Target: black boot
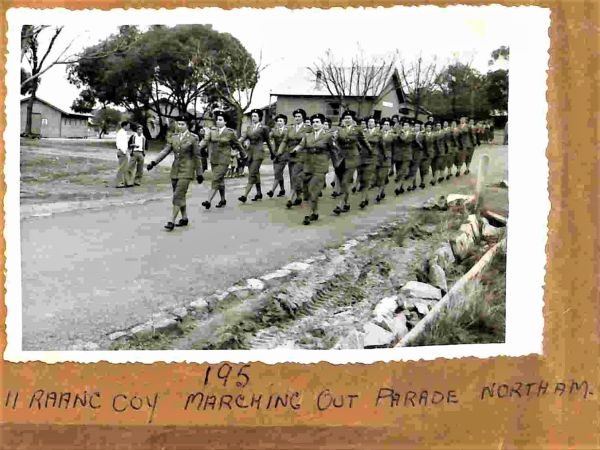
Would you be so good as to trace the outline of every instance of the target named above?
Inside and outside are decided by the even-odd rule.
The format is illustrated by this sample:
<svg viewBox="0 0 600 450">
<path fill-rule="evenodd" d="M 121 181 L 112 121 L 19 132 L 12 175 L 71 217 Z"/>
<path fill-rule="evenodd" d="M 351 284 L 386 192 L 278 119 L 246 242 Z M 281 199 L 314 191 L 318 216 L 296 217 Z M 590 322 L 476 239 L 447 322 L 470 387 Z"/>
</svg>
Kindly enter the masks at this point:
<svg viewBox="0 0 600 450">
<path fill-rule="evenodd" d="M 338 207 L 340 206 L 336 206 L 334 210 L 333 209 L 333 213 L 337 216 L 341 214 L 342 211 L 343 210 Z"/>
<path fill-rule="evenodd" d="M 288 200 L 286 204 L 286 208 L 290 209 L 291 207 L 292 209 L 293 203 L 290 201 L 292 200 Z"/>
<path fill-rule="evenodd" d="M 226 206 L 226 201 L 227 200 L 223 199 L 221 200 L 220 200 L 218 204 L 217 203 L 216 208 L 221 208 Z"/>
<path fill-rule="evenodd" d="M 247 197 L 244 195 L 243 195 L 237 199 L 239 200 L 239 201 L 243 203 L 245 203 L 247 201 Z"/>
<path fill-rule="evenodd" d="M 270 190 L 267 192 L 267 196 L 271 198 L 273 197 L 274 193 L 272 190 Z"/>
<path fill-rule="evenodd" d="M 311 216 L 305 216 L 303 222 L 304 225 L 310 225 L 311 222 L 310 217 Z"/>
<path fill-rule="evenodd" d="M 188 218 L 183 219 L 183 218 L 179 220 L 177 224 L 174 225 L 177 227 L 183 227 L 188 225 L 189 223 L 189 222 Z"/>
<path fill-rule="evenodd" d="M 312 213 L 310 217 L 311 222 L 314 221 L 318 220 L 318 214 L 314 213 Z"/>
<path fill-rule="evenodd" d="M 284 197 L 286 195 L 286 191 L 283 189 L 281 189 L 277 195 L 277 197 Z"/>
<path fill-rule="evenodd" d="M 208 201 L 204 201 L 203 203 L 202 201 L 202 206 L 204 206 L 206 210 L 210 209 L 211 205 L 212 204 Z"/>
<path fill-rule="evenodd" d="M 174 223 L 169 221 L 164 227 L 167 231 L 171 231 L 173 230 L 175 226 Z"/>
</svg>

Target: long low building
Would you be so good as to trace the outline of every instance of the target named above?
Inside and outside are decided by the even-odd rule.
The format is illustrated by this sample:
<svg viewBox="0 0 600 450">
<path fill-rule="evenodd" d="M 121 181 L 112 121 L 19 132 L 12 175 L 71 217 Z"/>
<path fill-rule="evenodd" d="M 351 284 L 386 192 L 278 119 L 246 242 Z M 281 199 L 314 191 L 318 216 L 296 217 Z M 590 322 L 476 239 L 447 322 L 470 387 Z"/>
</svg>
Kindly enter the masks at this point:
<svg viewBox="0 0 600 450">
<path fill-rule="evenodd" d="M 33 106 L 32 123 L 32 134 L 42 137 L 63 138 L 88 138 L 88 123 L 91 115 L 85 114 L 81 114 L 70 111 L 66 111 L 39 98 L 35 98 Z M 27 116 L 27 108 L 30 97 L 21 99 L 20 105 L 21 115 L 21 133 L 25 132 Z"/>
</svg>

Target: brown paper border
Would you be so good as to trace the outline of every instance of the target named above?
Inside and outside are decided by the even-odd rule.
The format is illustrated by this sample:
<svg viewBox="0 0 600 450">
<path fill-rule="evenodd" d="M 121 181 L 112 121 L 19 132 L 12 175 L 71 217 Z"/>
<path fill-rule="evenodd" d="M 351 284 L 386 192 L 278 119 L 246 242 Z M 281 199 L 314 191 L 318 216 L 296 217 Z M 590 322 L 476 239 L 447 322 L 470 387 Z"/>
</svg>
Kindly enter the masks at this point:
<svg viewBox="0 0 600 450">
<path fill-rule="evenodd" d="M 592 0 L 500 1 L 496 2 L 466 1 L 460 3 L 440 0 L 427 3 L 441 6 L 457 4 L 481 5 L 497 3 L 510 6 L 533 5 L 551 8 L 551 47 L 548 79 L 549 189 L 552 204 L 549 219 L 544 317 L 544 355 L 515 358 L 500 357 L 481 360 L 476 358 L 337 366 L 326 363 L 308 365 L 288 364 L 274 365 L 254 364 L 251 370 L 256 389 L 278 383 L 300 385 L 313 392 L 328 386 L 344 392 L 366 392 L 393 380 L 431 388 L 451 388 L 468 391 L 488 382 L 588 380 L 594 393 L 585 401 L 580 397 L 549 397 L 480 403 L 470 398 L 456 407 L 406 410 L 374 415 L 369 408 L 318 416 L 308 412 L 294 416 L 263 413 L 256 417 L 223 417 L 220 423 L 199 423 L 183 426 L 148 426 L 133 415 L 125 416 L 119 426 L 96 425 L 92 418 L 87 425 L 36 425 L 36 414 L 18 424 L 10 424 L 0 415 L 0 448 L 79 449 L 85 448 L 136 449 L 241 448 L 272 449 L 344 448 L 355 449 L 414 448 L 600 448 L 600 253 L 598 225 L 600 165 L 599 127 L 600 81 L 600 3 Z M 141 385 L 147 390 L 166 385 L 175 390 L 193 388 L 205 365 L 191 364 L 83 364 L 71 363 L 48 365 L 36 362 L 17 364 L 0 361 L 1 387 L 19 378 L 21 386 L 40 386 L 56 390 L 87 387 L 132 389 Z M 171 8 L 181 6 L 260 7 L 279 6 L 274 1 L 158 1 L 44 0 L 43 7 L 94 8 Z M 396 2 L 314 1 L 293 1 L 281 6 L 304 7 L 420 5 L 424 3 L 401 1 Z M 11 7 L 42 7 L 36 0 L 3 1 L 0 31 L 2 78 L 6 61 L 6 10 Z M 5 84 L 0 82 L 0 129 L 5 130 Z M 5 349 L 6 337 L 4 326 L 0 335 L 0 348 Z M 0 309 L 3 324 L 7 313 L 4 303 Z M 5 144 L 3 140 L 0 161 L 4 166 Z M 53 423 L 52 414 L 45 415 L 44 422 Z M 2 259 L 2 284 L 6 260 Z M 2 179 L 2 193 L 7 189 Z"/>
</svg>

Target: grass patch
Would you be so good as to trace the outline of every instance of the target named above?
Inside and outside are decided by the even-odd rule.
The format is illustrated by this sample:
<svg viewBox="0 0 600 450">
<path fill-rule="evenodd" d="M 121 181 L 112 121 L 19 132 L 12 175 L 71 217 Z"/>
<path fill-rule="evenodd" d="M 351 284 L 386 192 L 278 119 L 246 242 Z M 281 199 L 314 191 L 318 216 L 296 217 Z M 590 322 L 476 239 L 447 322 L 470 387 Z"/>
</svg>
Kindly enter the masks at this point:
<svg viewBox="0 0 600 450">
<path fill-rule="evenodd" d="M 459 312 L 447 311 L 442 312 L 436 323 L 411 344 L 411 346 L 448 345 L 484 343 L 501 343 L 505 341 L 506 307 L 506 255 L 505 251 L 499 251 L 488 266 L 480 275 L 473 288 L 468 291 L 466 306 Z"/>
<path fill-rule="evenodd" d="M 186 316 L 174 328 L 167 331 L 142 333 L 134 336 L 126 340 L 113 342 L 110 347 L 110 350 L 170 350 L 173 342 L 177 339 L 193 330 L 196 325 L 196 321 L 190 316 Z"/>
</svg>

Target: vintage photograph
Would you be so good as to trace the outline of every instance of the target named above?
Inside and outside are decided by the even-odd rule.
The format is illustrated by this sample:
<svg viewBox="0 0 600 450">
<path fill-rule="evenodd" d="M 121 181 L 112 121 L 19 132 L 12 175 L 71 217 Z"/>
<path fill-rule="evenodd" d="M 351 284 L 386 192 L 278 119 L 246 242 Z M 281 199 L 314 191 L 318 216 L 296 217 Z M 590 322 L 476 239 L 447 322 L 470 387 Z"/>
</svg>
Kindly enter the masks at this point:
<svg viewBox="0 0 600 450">
<path fill-rule="evenodd" d="M 19 174 L 21 350 L 26 351 L 220 350 L 361 350 L 505 343 L 507 326 L 507 262 L 509 209 L 509 152 L 514 153 L 508 104 L 512 83 L 510 8 L 397 8 L 388 9 L 288 10 L 195 10 L 183 20 L 155 11 L 117 16 L 99 12 L 98 22 L 76 18 L 20 25 L 20 55 L 9 54 L 20 66 L 20 130 L 18 138 Z"/>
</svg>

